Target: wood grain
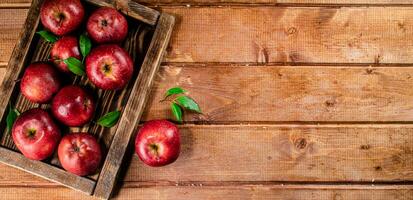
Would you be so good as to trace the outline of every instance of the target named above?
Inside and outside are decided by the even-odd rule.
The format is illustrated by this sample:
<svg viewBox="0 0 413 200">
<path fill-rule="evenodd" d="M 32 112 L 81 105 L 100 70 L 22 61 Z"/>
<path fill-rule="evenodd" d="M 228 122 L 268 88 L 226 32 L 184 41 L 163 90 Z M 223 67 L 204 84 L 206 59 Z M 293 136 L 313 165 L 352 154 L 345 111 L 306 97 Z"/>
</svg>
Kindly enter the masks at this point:
<svg viewBox="0 0 413 200">
<path fill-rule="evenodd" d="M 409 24 L 413 24 L 413 7 L 342 7 L 338 8 L 306 7 L 199 7 L 166 7 L 161 10 L 175 15 L 179 21 L 176 29 L 173 34 L 170 46 L 166 55 L 165 62 L 231 62 L 268 63 L 367 63 L 375 64 L 380 63 L 413 63 L 413 37 L 412 39 L 413 29 Z M 0 24 L 2 24 L 0 32 L 6 32 L 0 36 L 0 43 L 5 43 L 1 47 L 0 52 L 4 52 L 0 59 L 0 63 L 8 62 L 9 50 L 17 40 L 21 25 L 27 11 L 24 8 L 5 12 L 0 12 Z M 16 20 L 3 22 L 8 17 L 11 12 Z"/>
<path fill-rule="evenodd" d="M 127 102 L 117 126 L 118 127 L 112 141 L 111 147 L 108 152 L 93 195 L 101 198 L 108 199 L 110 196 L 115 185 L 117 176 L 119 172 L 124 155 L 134 132 L 139 123 L 147 101 L 149 97 L 151 87 L 155 76 L 161 63 L 166 48 L 169 42 L 172 31 L 175 23 L 175 18 L 169 14 L 162 13 L 159 18 L 154 33 L 144 60 L 140 68 L 137 80 L 134 82 L 133 87 L 130 91 L 130 97 Z"/>
<path fill-rule="evenodd" d="M 3 66 L 7 65 L 14 47 L 18 41 L 19 35 L 23 27 L 23 24 L 27 16 L 28 9 L 0 9 L 0 61 L 0 65 Z"/>
<path fill-rule="evenodd" d="M 299 125 L 260 125 L 246 126 L 230 125 L 221 126 L 188 125 L 180 127 L 182 139 L 182 151 L 178 160 L 173 164 L 160 168 L 146 167 L 135 155 L 128 167 L 122 169 L 124 176 L 122 180 L 128 182 L 167 182 L 173 184 L 183 182 L 207 184 L 208 182 L 249 181 L 322 181 L 331 182 L 336 181 L 356 183 L 360 181 L 371 183 L 409 181 L 413 180 L 413 147 L 412 125 Z M 1 186 L 26 184 L 35 185 L 47 185 L 44 181 L 33 178 L 29 174 L 0 165 L 0 170 L 4 172 L 0 178 Z"/>
<path fill-rule="evenodd" d="M 40 161 L 36 161 L 30 160 L 26 158 L 21 154 L 4 148 L 0 148 L 0 162 L 4 163 L 36 175 L 41 177 L 64 185 L 73 189 L 78 190 L 87 194 L 92 194 L 93 190 L 95 186 L 95 182 L 87 178 L 78 176 L 70 173 L 61 169 L 49 165 Z"/>
<path fill-rule="evenodd" d="M 321 126 L 259 125 L 233 125 L 229 126 L 195 125 L 181 127 L 182 153 L 179 158 L 174 164 L 160 168 L 152 168 L 145 165 L 135 156 L 124 179 L 126 181 L 217 181 L 352 181 L 364 181 L 368 182 L 389 181 L 413 181 L 413 136 L 409 133 L 413 131 L 412 125 L 358 125 Z"/>
<path fill-rule="evenodd" d="M 168 65 L 161 68 L 156 80 L 155 86 L 143 119 L 172 118 L 168 102 L 159 102 L 167 89 L 178 85 L 189 91 L 189 95 L 197 100 L 204 114 L 201 115 L 185 112 L 184 121 L 192 123 L 256 123 L 279 122 L 406 122 L 413 121 L 413 89 L 413 67 L 357 67 L 291 66 L 242 66 L 212 65 L 205 67 L 194 65 L 186 65 L 181 67 Z"/>
<path fill-rule="evenodd" d="M 243 188 L 235 187 L 170 187 L 141 188 L 125 187 L 116 195 L 114 199 L 132 200 L 149 200 L 172 199 L 188 200 L 201 199 L 254 200 L 260 200 L 264 199 L 279 200 L 292 199 L 301 200 L 338 200 L 342 199 L 363 200 L 390 200 L 388 199 L 408 200 L 412 200 L 413 191 L 405 189 L 397 190 L 393 189 L 389 190 L 383 189 L 354 190 L 342 189 L 333 189 L 329 190 L 315 189 L 287 189 L 274 188 L 270 186 L 251 186 Z M 95 198 L 80 195 L 76 192 L 66 188 L 56 187 L 44 187 L 40 188 L 24 187 L 0 187 L 0 197 L 3 199 L 26 199 L 29 195 L 31 200 L 55 199 L 64 200 L 74 200 L 97 199 Z"/>
<path fill-rule="evenodd" d="M 168 62 L 242 62 L 265 63 L 277 62 L 306 63 L 312 62 L 317 63 L 412 63 L 413 41 L 409 33 L 413 30 L 408 24 L 413 23 L 413 7 L 401 7 L 385 8 L 381 7 L 361 8 L 324 8 L 312 7 L 302 8 L 258 7 L 254 8 L 248 7 L 224 7 L 222 8 L 163 8 L 164 11 L 180 16 L 180 24 L 175 32 L 167 58 Z"/>
<path fill-rule="evenodd" d="M 413 3 L 411 0 L 348 0 L 344 1 L 330 0 L 136 0 L 136 2 L 144 4 L 149 6 L 164 5 L 226 5 L 230 4 L 257 5 L 272 5 L 305 6 L 311 5 L 334 6 L 341 5 L 350 6 L 371 5 L 369 6 L 380 5 L 412 5 Z M 0 7 L 26 7 L 30 4 L 31 0 L 0 0 Z"/>
</svg>

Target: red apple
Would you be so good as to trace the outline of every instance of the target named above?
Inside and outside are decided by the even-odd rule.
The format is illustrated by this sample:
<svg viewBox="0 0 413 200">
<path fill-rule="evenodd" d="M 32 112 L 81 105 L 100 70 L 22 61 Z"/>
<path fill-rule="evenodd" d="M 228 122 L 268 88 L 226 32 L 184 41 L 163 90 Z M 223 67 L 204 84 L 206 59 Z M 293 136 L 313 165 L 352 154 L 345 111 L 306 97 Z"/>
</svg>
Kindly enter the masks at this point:
<svg viewBox="0 0 413 200">
<path fill-rule="evenodd" d="M 98 43 L 117 43 L 121 42 L 126 38 L 128 31 L 128 23 L 123 15 L 113 8 L 106 7 L 102 7 L 93 12 L 89 18 L 87 22 L 87 31 L 92 40 Z"/>
<path fill-rule="evenodd" d="M 145 123 L 138 133 L 135 140 L 135 152 L 144 163 L 150 166 L 156 167 L 163 166 L 169 164 L 175 161 L 178 157 L 180 153 L 180 136 L 179 131 L 176 125 L 166 120 L 153 120 Z"/>
<path fill-rule="evenodd" d="M 71 133 L 64 136 L 61 141 L 58 147 L 58 157 L 61 164 L 63 168 L 72 173 L 81 176 L 89 175 L 95 172 L 99 166 L 102 156 L 100 147 L 97 141 L 93 136 L 86 133 Z"/>
<path fill-rule="evenodd" d="M 27 67 L 21 80 L 20 87 L 21 93 L 28 99 L 33 102 L 38 103 L 44 103 L 48 102 L 59 89 L 60 87 L 59 75 L 55 68 L 47 64 L 43 63 L 33 63 Z"/>
<path fill-rule="evenodd" d="M 78 40 L 76 37 L 70 36 L 64 36 L 54 43 L 53 47 L 51 50 L 51 59 L 53 62 L 61 71 L 66 72 L 70 72 L 66 64 L 62 61 L 70 57 L 73 57 L 78 59 L 81 60 L 81 55 L 79 49 Z"/>
<path fill-rule="evenodd" d="M 93 49 L 90 53 L 86 58 L 86 71 L 87 75 L 91 82 L 101 89 L 110 90 L 122 89 L 128 82 L 131 79 L 133 71 L 133 62 L 132 60 L 126 51 L 117 45 L 113 44 L 109 44 L 107 45 L 101 45 Z"/>
<path fill-rule="evenodd" d="M 83 19 L 85 12 L 80 0 L 45 0 L 42 6 L 40 11 L 41 21 L 44 26 L 52 32 L 58 36 L 62 36 L 69 33 L 73 31 L 79 27 Z"/>
<path fill-rule="evenodd" d="M 42 160 L 52 155 L 61 137 L 59 128 L 53 121 L 50 115 L 45 111 L 39 108 L 35 108 L 27 111 L 20 115 L 16 120 L 13 126 L 12 130 L 12 134 L 13 140 L 17 147 L 22 153 L 26 157 L 30 159 L 37 160 Z"/>
<path fill-rule="evenodd" d="M 95 102 L 92 96 L 88 93 L 82 88 L 77 86 L 66 86 L 59 91 L 53 99 L 52 104 L 52 112 L 56 119 L 57 119 L 62 123 L 68 126 L 81 126 L 87 123 L 92 119 L 95 109 Z"/>
</svg>

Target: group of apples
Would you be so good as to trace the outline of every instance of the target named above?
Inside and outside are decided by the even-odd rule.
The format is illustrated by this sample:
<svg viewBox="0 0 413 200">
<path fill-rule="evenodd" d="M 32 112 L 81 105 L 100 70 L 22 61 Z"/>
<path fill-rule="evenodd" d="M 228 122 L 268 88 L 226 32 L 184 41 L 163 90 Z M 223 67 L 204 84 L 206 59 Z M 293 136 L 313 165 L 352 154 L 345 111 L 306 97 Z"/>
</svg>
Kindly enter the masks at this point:
<svg viewBox="0 0 413 200">
<path fill-rule="evenodd" d="M 97 46 L 91 49 L 87 55 L 80 54 L 82 50 L 79 46 L 79 40 L 71 34 L 80 27 L 85 17 L 85 9 L 79 0 L 45 0 L 40 10 L 41 22 L 47 30 L 60 37 L 53 45 L 50 55 L 50 62 L 36 62 L 29 65 L 26 69 L 21 80 L 20 89 L 22 95 L 30 101 L 36 103 L 51 103 L 51 116 L 47 110 L 38 108 L 31 109 L 18 116 L 13 125 L 12 130 L 13 141 L 25 157 L 35 160 L 43 160 L 51 156 L 57 147 L 58 158 L 63 168 L 70 172 L 80 176 L 84 176 L 94 173 L 100 165 L 102 157 L 102 150 L 96 139 L 88 133 L 68 133 L 63 136 L 54 119 L 58 120 L 61 124 L 71 127 L 83 126 L 92 120 L 96 108 L 95 101 L 92 95 L 82 87 L 73 85 L 62 86 L 61 75 L 71 73 L 68 63 L 64 61 L 70 58 L 78 60 L 84 60 L 87 78 L 98 88 L 105 90 L 118 90 L 124 88 L 131 78 L 133 73 L 133 62 L 128 53 L 118 45 L 126 38 L 128 31 L 128 23 L 124 16 L 115 9 L 107 7 L 102 7 L 95 10 L 88 18 L 86 25 L 87 34 Z M 138 134 L 135 142 L 136 152 L 143 162 L 151 166 L 160 166 L 168 164 L 176 160 L 180 150 L 180 140 L 178 128 L 172 123 L 166 120 L 154 120 L 146 123 Z"/>
</svg>

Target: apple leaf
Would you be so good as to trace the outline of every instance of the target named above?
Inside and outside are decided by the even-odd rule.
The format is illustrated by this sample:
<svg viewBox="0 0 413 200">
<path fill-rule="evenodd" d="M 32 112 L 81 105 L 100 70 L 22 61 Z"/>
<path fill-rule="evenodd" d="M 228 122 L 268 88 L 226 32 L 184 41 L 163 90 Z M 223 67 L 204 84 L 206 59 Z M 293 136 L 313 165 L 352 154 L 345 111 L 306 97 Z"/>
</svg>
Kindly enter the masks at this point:
<svg viewBox="0 0 413 200">
<path fill-rule="evenodd" d="M 85 35 L 87 34 L 82 34 L 80 37 L 79 41 L 79 45 L 81 53 L 83 57 L 82 62 L 83 63 L 85 58 L 89 53 L 91 49 L 92 44 L 91 43 L 90 39 Z"/>
<path fill-rule="evenodd" d="M 13 108 L 10 106 L 9 105 L 9 110 L 8 114 L 6 118 L 6 120 L 7 128 L 10 132 L 12 128 L 15 121 L 20 114 L 20 113 L 17 109 Z"/>
<path fill-rule="evenodd" d="M 197 103 L 191 98 L 187 96 L 178 96 L 174 101 L 181 106 L 187 109 L 200 113 L 202 113 Z"/>
<path fill-rule="evenodd" d="M 75 74 L 81 76 L 85 74 L 85 68 L 81 61 L 76 58 L 72 57 L 66 58 L 63 62 L 67 65 L 69 70 Z"/>
<path fill-rule="evenodd" d="M 104 127 L 108 127 L 108 128 L 112 127 L 117 123 L 121 113 L 120 111 L 114 111 L 106 114 L 97 121 L 97 125 L 98 124 Z"/>
<path fill-rule="evenodd" d="M 182 122 L 182 111 L 181 107 L 177 104 L 173 102 L 171 104 L 171 108 L 172 112 L 175 117 L 176 121 L 181 122 Z"/>
<path fill-rule="evenodd" d="M 172 95 L 185 93 L 186 91 L 183 89 L 179 87 L 172 87 L 174 88 L 170 88 L 165 94 L 164 99 L 166 99 L 168 97 Z"/>
<path fill-rule="evenodd" d="M 58 39 L 59 38 L 50 32 L 45 30 L 41 30 L 43 31 L 38 31 L 37 34 L 38 34 L 46 40 L 46 41 L 54 43 L 54 41 L 55 43 Z"/>
</svg>

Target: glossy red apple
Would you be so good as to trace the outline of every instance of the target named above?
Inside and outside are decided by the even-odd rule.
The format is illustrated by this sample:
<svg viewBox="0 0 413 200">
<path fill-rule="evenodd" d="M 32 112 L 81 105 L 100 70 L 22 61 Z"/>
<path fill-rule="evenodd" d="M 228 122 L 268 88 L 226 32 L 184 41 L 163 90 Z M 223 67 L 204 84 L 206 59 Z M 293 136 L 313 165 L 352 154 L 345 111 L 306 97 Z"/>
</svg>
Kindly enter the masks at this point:
<svg viewBox="0 0 413 200">
<path fill-rule="evenodd" d="M 153 120 L 145 123 L 139 131 L 136 137 L 135 142 L 135 152 L 144 163 L 151 166 L 155 167 L 162 166 L 169 164 L 175 161 L 178 157 L 180 153 L 180 136 L 179 131 L 176 125 L 166 120 Z"/>
<path fill-rule="evenodd" d="M 89 18 L 87 22 L 87 31 L 91 39 L 97 43 L 117 43 L 122 42 L 126 38 L 128 31 L 128 24 L 124 16 L 119 12 L 113 8 L 106 7 L 102 7 L 93 12 Z"/>
<path fill-rule="evenodd" d="M 123 49 L 119 46 L 114 44 L 109 44 L 107 45 L 101 45 L 93 49 L 90 53 L 86 58 L 86 71 L 87 75 L 91 82 L 101 89 L 110 90 L 122 89 L 128 82 L 131 79 L 133 71 L 133 62 L 128 53 Z"/>
<path fill-rule="evenodd" d="M 88 93 L 82 88 L 78 86 L 66 86 L 59 91 L 53 99 L 52 104 L 52 112 L 56 119 L 57 119 L 62 123 L 68 126 L 81 126 L 87 123 L 92 119 L 95 109 L 95 102 L 92 96 Z"/>
<path fill-rule="evenodd" d="M 40 11 L 41 21 L 44 27 L 45 27 L 52 32 L 58 36 L 62 36 L 69 33 L 73 31 L 79 27 L 83 19 L 85 13 L 84 8 L 80 1 L 81 0 L 45 0 L 42 6 Z"/>
<path fill-rule="evenodd" d="M 70 57 L 73 57 L 78 59 L 81 60 L 81 55 L 79 49 L 78 40 L 76 37 L 72 36 L 64 36 L 54 43 L 53 47 L 51 50 L 51 59 L 54 64 L 62 71 L 65 72 L 70 72 L 66 64 L 62 61 Z"/>
<path fill-rule="evenodd" d="M 26 157 L 30 159 L 37 160 L 42 160 L 52 155 L 54 151 L 58 144 L 61 137 L 59 128 L 53 121 L 50 115 L 44 110 L 37 108 L 26 111 L 21 114 L 16 120 L 13 126 L 12 130 L 12 134 L 13 140 L 17 147 L 22 153 Z"/>
<path fill-rule="evenodd" d="M 48 64 L 44 63 L 31 63 L 26 69 L 20 83 L 20 88 L 21 92 L 26 98 L 35 103 L 45 103 L 52 99 L 53 95 L 59 90 L 60 86 L 59 75 L 57 71 L 54 67 Z"/>
<path fill-rule="evenodd" d="M 99 166 L 101 159 L 102 155 L 100 147 L 97 141 L 93 136 L 86 133 L 71 133 L 64 136 L 61 141 L 58 147 L 58 157 L 61 164 L 63 168 L 72 173 L 81 176 L 89 175 L 95 172 Z"/>
</svg>

